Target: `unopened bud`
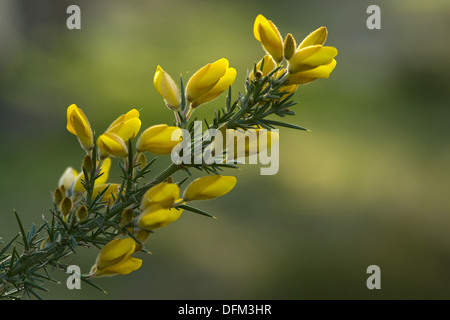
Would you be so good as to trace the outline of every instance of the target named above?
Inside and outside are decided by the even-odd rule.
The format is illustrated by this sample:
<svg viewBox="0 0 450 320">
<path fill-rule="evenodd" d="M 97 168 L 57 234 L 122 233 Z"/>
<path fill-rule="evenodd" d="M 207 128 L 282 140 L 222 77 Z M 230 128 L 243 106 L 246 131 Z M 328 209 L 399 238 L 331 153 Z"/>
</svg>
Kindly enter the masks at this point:
<svg viewBox="0 0 450 320">
<path fill-rule="evenodd" d="M 128 224 L 133 220 L 134 216 L 133 210 L 130 208 L 128 208 L 122 211 L 119 225 L 122 226 L 124 226 Z"/>
<path fill-rule="evenodd" d="M 72 199 L 68 197 L 64 197 L 60 204 L 60 210 L 63 215 L 66 216 L 71 212 L 73 205 Z"/>
<path fill-rule="evenodd" d="M 78 222 L 84 221 L 87 218 L 88 214 L 88 210 L 87 206 L 84 205 L 80 207 L 79 208 L 76 213 L 77 218 Z"/>
<path fill-rule="evenodd" d="M 296 49 L 296 43 L 294 37 L 289 32 L 286 37 L 284 43 L 284 56 L 286 60 L 290 60 L 295 53 Z"/>
<path fill-rule="evenodd" d="M 67 195 L 66 194 L 66 187 L 63 185 L 62 184 L 59 188 L 61 191 L 63 196 Z"/>
<path fill-rule="evenodd" d="M 53 193 L 53 200 L 54 204 L 59 205 L 61 202 L 63 198 L 63 194 L 60 188 L 56 188 Z"/>
<path fill-rule="evenodd" d="M 91 172 L 93 168 L 93 164 L 92 159 L 89 155 L 86 155 L 83 160 L 82 166 L 87 172 Z"/>
<path fill-rule="evenodd" d="M 263 73 L 259 70 L 257 70 L 254 77 L 256 79 L 254 80 L 259 80 L 263 77 Z"/>
</svg>

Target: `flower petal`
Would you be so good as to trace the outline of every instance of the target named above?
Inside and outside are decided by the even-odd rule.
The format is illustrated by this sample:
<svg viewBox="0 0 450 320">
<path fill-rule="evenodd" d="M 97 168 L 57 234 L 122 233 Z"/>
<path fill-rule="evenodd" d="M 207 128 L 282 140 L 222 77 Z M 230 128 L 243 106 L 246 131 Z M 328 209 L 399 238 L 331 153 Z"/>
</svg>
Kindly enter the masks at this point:
<svg viewBox="0 0 450 320">
<path fill-rule="evenodd" d="M 326 27 L 320 27 L 314 31 L 309 34 L 300 44 L 297 49 L 297 51 L 301 49 L 305 48 L 309 46 L 319 45 L 323 45 L 325 42 L 327 38 L 328 32 Z"/>
<path fill-rule="evenodd" d="M 234 176 L 211 175 L 209 176 L 202 177 L 192 182 L 186 189 L 184 194 L 183 199 L 187 201 L 202 200 L 206 200 L 215 198 L 224 195 L 233 189 L 236 184 L 237 180 Z"/>
</svg>

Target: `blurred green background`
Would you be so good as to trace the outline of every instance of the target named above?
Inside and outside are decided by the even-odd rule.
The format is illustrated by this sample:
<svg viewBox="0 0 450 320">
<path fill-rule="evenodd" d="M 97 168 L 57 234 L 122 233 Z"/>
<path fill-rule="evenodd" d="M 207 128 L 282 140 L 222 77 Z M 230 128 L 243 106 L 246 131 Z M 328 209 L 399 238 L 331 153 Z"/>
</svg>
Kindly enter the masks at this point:
<svg viewBox="0 0 450 320">
<path fill-rule="evenodd" d="M 260 12 L 275 23 L 282 34 L 292 33 L 298 41 L 323 24 L 330 30 L 327 44 L 338 48 L 337 67 L 328 80 L 319 80 L 299 88 L 297 95 L 296 115 L 288 121 L 309 128 L 311 133 L 282 129 L 280 133 L 280 170 L 276 176 L 260 176 L 258 166 L 250 165 L 226 173 L 238 176 L 238 186 L 225 197 L 197 205 L 220 218 L 216 221 L 186 211 L 176 223 L 156 231 L 146 244 L 152 255 L 137 254 L 144 262 L 143 267 L 132 274 L 97 280 L 108 293 L 104 295 L 83 283 L 82 290 L 68 290 L 65 285 L 66 275 L 59 271 L 54 272 L 62 285 L 49 284 L 46 299 L 450 299 L 450 197 L 449 54 L 450 2 L 445 0 L 351 1 L 142 1 L 66 1 L 0 0 L 0 168 L 0 235 L 6 240 L 18 232 L 12 209 L 17 209 L 27 226 L 40 222 L 43 214 L 48 217 L 52 191 L 67 166 L 79 167 L 84 154 L 75 137 L 66 131 L 66 108 L 73 102 L 83 109 L 97 132 L 103 132 L 116 117 L 134 107 L 140 109 L 144 128 L 154 124 L 172 122 L 172 116 L 151 84 L 158 63 L 175 78 L 181 73 L 186 79 L 206 63 L 225 57 L 239 72 L 232 91 L 242 91 L 246 70 L 262 57 L 263 52 L 252 31 L 254 19 Z M 66 29 L 66 9 L 71 3 L 81 7 L 82 28 L 76 32 Z M 86 273 L 94 262 L 97 251 L 82 249 L 69 259 Z M 381 7 L 381 31 L 366 28 L 367 7 L 375 3 Z M 375 264 L 381 268 L 381 290 L 367 290 L 367 266 Z M 211 117 L 214 109 L 224 102 L 224 96 L 203 107 L 199 114 Z M 162 167 L 170 158 L 161 158 L 157 165 Z"/>
</svg>

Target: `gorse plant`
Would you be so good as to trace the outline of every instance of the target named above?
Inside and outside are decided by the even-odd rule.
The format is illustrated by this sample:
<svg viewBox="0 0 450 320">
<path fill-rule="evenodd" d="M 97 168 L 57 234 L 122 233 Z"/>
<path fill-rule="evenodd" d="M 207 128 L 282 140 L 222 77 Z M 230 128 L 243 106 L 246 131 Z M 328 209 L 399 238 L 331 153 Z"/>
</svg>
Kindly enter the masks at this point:
<svg viewBox="0 0 450 320">
<path fill-rule="evenodd" d="M 239 166 L 234 157 L 211 163 L 194 159 L 189 149 L 199 148 L 202 152 L 218 143 L 214 138 L 204 141 L 198 146 L 198 136 L 189 136 L 188 149 L 183 149 L 183 156 L 193 160 L 179 163 L 170 162 L 165 170 L 153 175 L 151 169 L 153 164 L 173 152 L 174 148 L 187 139 L 183 131 L 194 134 L 195 110 L 226 92 L 225 106 L 216 111 L 212 120 L 203 119 L 208 130 L 241 132 L 256 131 L 256 141 L 253 146 L 253 154 L 268 149 L 279 135 L 271 129 L 282 127 L 307 130 L 296 125 L 285 122 L 282 118 L 296 114 L 290 108 L 296 104 L 291 99 L 299 86 L 321 78 L 327 78 L 335 67 L 337 51 L 334 47 L 324 46 L 328 31 L 324 26 L 311 33 L 298 45 L 290 33 L 283 39 L 273 22 L 259 14 L 254 23 L 254 35 L 267 54 L 247 72 L 244 92 L 232 99 L 231 88 L 237 74 L 224 57 L 197 70 L 185 85 L 181 77 L 179 86 L 161 66 L 157 66 L 153 82 L 155 89 L 163 98 L 166 105 L 174 114 L 174 125 L 160 124 L 150 126 L 139 134 L 141 127 L 138 110 L 133 109 L 117 118 L 104 133 L 96 137 L 84 112 L 73 103 L 67 110 L 67 130 L 77 137 L 85 153 L 79 172 L 70 167 L 63 173 L 53 194 L 51 213 L 39 226 L 34 224 L 26 231 L 15 211 L 20 232 L 0 250 L 0 297 L 14 299 L 33 296 L 41 299 L 39 291 L 46 291 L 45 281 L 56 281 L 49 272 L 54 269 L 67 270 L 67 256 L 76 252 L 80 247 L 101 249 L 90 272 L 81 275 L 81 280 L 97 288 L 101 289 L 92 279 L 96 277 L 127 274 L 141 267 L 143 261 L 137 257 L 142 252 L 146 252 L 145 243 L 151 233 L 174 222 L 186 211 L 212 217 L 212 215 L 192 205 L 196 201 L 209 200 L 225 195 L 236 186 L 236 177 L 221 175 L 222 170 Z M 121 181 L 110 182 L 111 156 L 118 159 Z M 197 169 L 206 174 L 188 184 L 193 169 Z M 244 142 L 244 157 L 251 155 L 250 141 Z M 187 174 L 179 181 L 174 181 L 174 174 L 179 171 Z M 228 143 L 219 143 L 226 150 L 234 148 Z M 263 133 L 268 142 L 265 147 L 262 142 Z"/>
</svg>

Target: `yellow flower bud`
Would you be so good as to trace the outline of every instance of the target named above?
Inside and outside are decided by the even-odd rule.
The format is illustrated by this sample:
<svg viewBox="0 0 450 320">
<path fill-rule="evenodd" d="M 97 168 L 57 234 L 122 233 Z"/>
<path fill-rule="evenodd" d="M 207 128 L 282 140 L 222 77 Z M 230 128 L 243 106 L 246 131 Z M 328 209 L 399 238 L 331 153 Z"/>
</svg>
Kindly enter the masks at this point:
<svg viewBox="0 0 450 320">
<path fill-rule="evenodd" d="M 293 56 L 296 51 L 296 43 L 294 37 L 289 32 L 286 37 L 284 43 L 284 56 L 286 60 L 288 60 Z"/>
<path fill-rule="evenodd" d="M 233 68 L 229 68 L 229 63 L 227 59 L 223 58 L 211 63 L 210 63 L 198 70 L 189 80 L 186 87 L 186 98 L 193 108 L 210 101 L 217 97 L 231 86 L 236 77 L 236 70 Z"/>
<path fill-rule="evenodd" d="M 79 109 L 74 103 L 68 107 L 67 112 L 67 130 L 71 133 L 77 136 L 81 145 L 87 152 L 94 147 L 93 136 L 92 130 L 89 123 L 87 118 L 81 109 Z"/>
<path fill-rule="evenodd" d="M 253 30 L 255 38 L 260 42 L 267 53 L 271 55 L 278 64 L 282 62 L 283 58 L 283 41 L 280 33 L 277 28 L 272 21 L 268 20 L 261 14 L 256 17 L 254 24 Z"/>
<path fill-rule="evenodd" d="M 179 90 L 174 80 L 170 76 L 167 72 L 165 72 L 158 64 L 154 77 L 153 83 L 155 88 L 162 97 L 163 97 L 168 108 L 172 110 L 176 110 L 180 107 L 180 103 L 181 99 Z"/>
<path fill-rule="evenodd" d="M 136 109 L 132 109 L 127 113 L 122 115 L 113 122 L 105 132 L 105 133 L 99 136 L 97 143 L 101 158 L 106 158 L 110 156 L 121 158 L 127 157 L 128 153 L 127 142 L 136 136 L 141 126 L 141 122 L 139 118 L 139 113 Z"/>
<path fill-rule="evenodd" d="M 139 118 L 140 115 L 138 110 L 132 109 L 115 120 L 105 132 L 106 133 L 112 133 L 118 136 L 127 144 L 129 140 L 135 137 L 139 131 L 141 126 L 141 122 Z"/>
<path fill-rule="evenodd" d="M 179 199 L 180 194 L 180 190 L 178 184 L 162 182 L 154 186 L 147 191 L 143 196 L 140 208 L 141 211 L 145 210 L 149 205 L 157 203 L 161 206 L 166 208 L 170 208 L 177 199 Z"/>
<path fill-rule="evenodd" d="M 138 152 L 148 151 L 157 154 L 170 154 L 172 150 L 177 144 L 181 142 L 182 138 L 182 132 L 180 128 L 172 126 L 168 126 L 164 124 L 153 126 L 145 130 L 140 136 L 136 145 Z"/>
<path fill-rule="evenodd" d="M 166 226 L 170 223 L 176 221 L 181 215 L 184 209 L 170 208 L 166 208 L 158 204 L 152 204 L 147 206 L 145 210 L 141 213 L 138 219 L 138 226 L 143 229 L 150 230 Z"/>
<path fill-rule="evenodd" d="M 120 190 L 121 185 L 119 184 L 100 184 L 102 185 L 98 185 L 94 186 L 92 195 L 92 199 L 94 199 L 102 192 L 106 189 L 106 190 L 100 200 L 100 201 L 104 202 L 108 202 L 108 206 L 112 206 L 117 198 Z"/>
<path fill-rule="evenodd" d="M 71 167 L 68 167 L 64 172 L 60 178 L 58 184 L 59 187 L 64 186 L 66 190 L 70 190 L 72 187 L 78 174 L 76 170 Z"/>
<path fill-rule="evenodd" d="M 60 210 L 63 215 L 66 216 L 72 211 L 73 203 L 71 198 L 69 197 L 64 197 L 60 204 Z"/>
<path fill-rule="evenodd" d="M 183 199 L 186 201 L 202 200 L 206 200 L 216 198 L 224 195 L 232 190 L 236 184 L 237 180 L 234 176 L 211 175 L 209 176 L 201 177 L 192 182 L 186 189 L 184 193 Z"/>
<path fill-rule="evenodd" d="M 91 269 L 91 276 L 97 277 L 106 276 L 110 276 L 118 274 L 128 274 L 140 268 L 143 260 L 132 257 L 131 255 L 135 250 L 136 242 L 131 238 L 127 238 L 125 239 L 117 239 L 113 240 L 104 246 L 97 257 L 95 265 Z"/>
<path fill-rule="evenodd" d="M 84 206 L 79 207 L 76 213 L 77 218 L 78 222 L 82 222 L 83 221 L 87 218 L 88 214 L 88 210 L 87 206 L 83 205 Z"/>
<path fill-rule="evenodd" d="M 113 133 L 108 132 L 99 136 L 97 143 L 100 152 L 101 158 L 106 158 L 110 156 L 121 158 L 124 158 L 128 156 L 128 149 L 124 141 L 118 135 Z"/>
</svg>

